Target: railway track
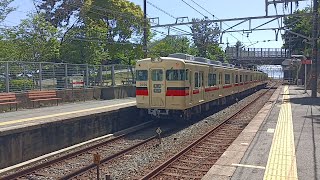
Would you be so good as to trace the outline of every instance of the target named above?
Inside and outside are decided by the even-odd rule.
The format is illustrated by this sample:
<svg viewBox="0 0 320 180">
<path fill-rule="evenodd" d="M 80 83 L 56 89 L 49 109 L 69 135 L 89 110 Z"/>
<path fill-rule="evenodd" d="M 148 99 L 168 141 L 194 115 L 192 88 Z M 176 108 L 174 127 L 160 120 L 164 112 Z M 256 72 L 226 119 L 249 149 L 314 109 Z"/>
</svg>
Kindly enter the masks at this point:
<svg viewBox="0 0 320 180">
<path fill-rule="evenodd" d="M 93 155 L 98 153 L 101 157 L 100 163 L 106 163 L 111 160 L 120 156 L 136 148 L 137 147 L 150 142 L 158 138 L 156 134 L 144 139 L 140 138 L 129 138 L 129 136 L 139 136 L 138 134 L 140 131 L 142 138 L 145 130 L 140 130 L 129 133 L 122 135 L 110 140 L 82 149 L 60 157 L 46 162 L 24 170 L 0 178 L 4 180 L 15 179 L 69 179 L 81 175 L 85 172 L 97 166 L 93 162 Z M 150 128 L 149 132 L 154 132 L 153 127 L 148 127 Z M 169 130 L 163 130 L 166 132 L 170 132 L 170 128 Z M 127 139 L 132 139 L 129 141 L 125 140 Z M 86 179 L 86 176 L 82 177 L 82 178 Z M 156 133 L 149 133 L 154 134 Z"/>
<path fill-rule="evenodd" d="M 201 179 L 208 171 L 238 136 L 246 126 L 251 120 L 248 115 L 253 112 L 250 112 L 250 107 L 254 107 L 255 103 L 263 96 L 268 96 L 270 97 L 273 93 L 272 89 L 277 85 L 275 84 L 259 96 L 253 101 L 214 128 L 209 131 L 202 136 L 198 139 L 193 142 L 188 146 L 160 165 L 141 178 L 141 180 L 154 179 Z"/>
<path fill-rule="evenodd" d="M 95 176 L 96 178 L 95 172 L 96 164 L 93 163 L 93 154 L 97 153 L 101 155 L 101 164 L 106 164 L 118 157 L 122 156 L 140 146 L 140 147 L 148 143 L 155 142 L 152 144 L 158 144 L 158 136 L 154 135 L 144 139 L 138 138 L 131 138 L 130 144 L 125 140 L 129 134 L 126 135 L 119 136 L 111 140 L 97 144 L 75 152 L 60 157 L 10 175 L 0 178 L 1 179 L 73 179 L 89 179 Z M 229 128 L 233 128 L 232 132 L 236 132 L 233 136 L 225 139 L 221 138 L 226 134 L 230 134 L 230 132 L 223 130 L 217 136 L 220 141 L 213 141 L 200 144 L 199 149 L 192 151 L 193 154 L 186 155 L 179 163 L 174 164 L 168 172 L 164 173 L 165 177 L 175 177 L 181 173 L 176 170 L 188 170 L 192 169 L 199 170 L 200 173 L 196 175 L 196 173 L 188 174 L 184 173 L 184 177 L 192 177 L 196 178 L 201 176 L 201 174 L 205 173 L 204 169 L 209 169 L 211 165 L 225 150 L 228 146 L 228 143 L 232 142 L 242 130 L 238 125 L 234 126 L 235 123 L 231 123 Z M 204 162 L 201 166 L 194 162 L 201 162 L 209 153 L 213 158 L 205 160 L 209 163 Z M 163 129 L 165 134 L 177 129 L 172 128 L 167 130 Z M 213 147 L 216 144 L 223 145 L 225 146 Z M 212 152 L 215 152 L 216 156 L 212 156 Z M 212 145 L 211 148 L 207 148 L 207 145 Z M 147 176 L 142 179 L 149 179 L 149 177 Z M 137 131 L 129 133 L 130 134 L 137 133 Z"/>
</svg>

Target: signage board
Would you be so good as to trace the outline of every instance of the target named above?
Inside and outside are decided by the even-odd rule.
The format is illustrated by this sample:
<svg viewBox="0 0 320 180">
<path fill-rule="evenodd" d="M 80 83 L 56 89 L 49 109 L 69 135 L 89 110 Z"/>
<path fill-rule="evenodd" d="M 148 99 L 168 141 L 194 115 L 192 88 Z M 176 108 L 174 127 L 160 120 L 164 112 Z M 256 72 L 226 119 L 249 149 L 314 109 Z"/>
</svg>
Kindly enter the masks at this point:
<svg viewBox="0 0 320 180">
<path fill-rule="evenodd" d="M 312 60 L 302 60 L 302 64 L 312 64 Z"/>
</svg>

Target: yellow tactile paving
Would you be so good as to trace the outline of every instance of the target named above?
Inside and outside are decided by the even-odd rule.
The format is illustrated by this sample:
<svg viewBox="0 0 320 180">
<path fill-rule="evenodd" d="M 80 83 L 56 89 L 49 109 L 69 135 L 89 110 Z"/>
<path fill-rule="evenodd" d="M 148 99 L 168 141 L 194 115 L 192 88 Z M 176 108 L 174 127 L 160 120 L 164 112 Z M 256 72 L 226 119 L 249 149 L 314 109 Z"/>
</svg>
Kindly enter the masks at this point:
<svg viewBox="0 0 320 180">
<path fill-rule="evenodd" d="M 275 132 L 273 139 L 265 172 L 264 176 L 264 180 L 276 180 L 280 179 L 291 180 L 298 180 L 297 172 L 296 159 L 295 152 L 294 139 L 292 118 L 291 105 L 289 101 L 290 98 L 289 93 L 289 89 L 287 85 L 284 88 L 283 98 L 281 107 L 276 127 Z"/>
</svg>

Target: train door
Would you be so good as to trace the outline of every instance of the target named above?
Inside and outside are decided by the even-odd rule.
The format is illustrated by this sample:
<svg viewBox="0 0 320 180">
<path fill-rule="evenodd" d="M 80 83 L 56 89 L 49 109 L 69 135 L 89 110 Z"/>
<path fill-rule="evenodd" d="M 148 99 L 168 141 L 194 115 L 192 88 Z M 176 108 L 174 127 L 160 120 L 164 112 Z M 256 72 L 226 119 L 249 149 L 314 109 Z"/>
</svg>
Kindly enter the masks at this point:
<svg viewBox="0 0 320 180">
<path fill-rule="evenodd" d="M 155 69 L 150 69 L 151 75 L 151 79 L 149 87 L 150 87 L 150 103 L 151 107 L 165 108 L 166 90 L 166 87 L 164 75 L 164 69 L 162 68 L 153 68 Z"/>
<path fill-rule="evenodd" d="M 199 73 L 199 78 L 200 88 L 199 86 L 200 94 L 200 101 L 204 101 L 205 97 L 204 99 L 205 93 L 204 78 L 204 73 L 205 72 L 201 71 Z"/>
</svg>

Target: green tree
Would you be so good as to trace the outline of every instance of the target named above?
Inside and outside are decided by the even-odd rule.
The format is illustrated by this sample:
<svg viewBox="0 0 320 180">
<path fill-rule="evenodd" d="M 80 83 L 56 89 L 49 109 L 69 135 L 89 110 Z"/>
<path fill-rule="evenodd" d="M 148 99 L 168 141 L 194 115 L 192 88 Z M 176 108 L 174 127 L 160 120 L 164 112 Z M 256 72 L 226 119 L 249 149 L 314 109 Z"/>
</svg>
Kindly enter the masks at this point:
<svg viewBox="0 0 320 180">
<path fill-rule="evenodd" d="M 0 23 L 4 21 L 3 20 L 7 17 L 7 15 L 16 9 L 15 7 L 10 7 L 9 5 L 15 0 L 0 0 Z"/>
<path fill-rule="evenodd" d="M 308 37 L 312 37 L 312 16 L 296 16 L 292 17 L 289 17 L 284 20 L 284 23 L 288 30 Z M 303 52 L 307 54 L 311 54 L 311 45 L 307 44 L 307 40 L 304 38 L 300 36 L 296 36 L 296 35 L 288 31 L 286 31 L 283 35 L 284 42 L 285 42 L 283 46 L 287 49 L 291 49 L 292 53 L 295 54 L 301 54 L 301 52 Z M 296 14 L 302 14 L 310 12 L 310 7 L 305 8 L 305 9 L 294 12 Z"/>
<path fill-rule="evenodd" d="M 207 57 L 208 59 L 210 55 L 208 55 L 209 51 L 209 48 L 216 44 L 219 38 L 220 30 L 218 26 L 216 24 L 205 22 L 203 18 L 203 20 L 197 19 L 192 19 L 192 23 L 193 21 L 194 23 L 191 27 L 192 35 L 195 47 L 198 49 L 198 55 L 202 57 Z"/>
<path fill-rule="evenodd" d="M 132 51 L 142 51 L 142 48 L 137 48 L 137 44 L 141 44 L 143 24 L 143 13 L 140 7 L 126 0 L 73 0 L 75 1 L 66 0 L 60 1 L 48 0 L 39 4 L 39 9 L 46 11 L 46 19 L 55 26 L 66 30 L 61 42 L 61 47 L 63 48 L 61 56 L 64 61 L 73 62 L 77 61 L 74 55 L 78 53 L 82 57 L 78 61 L 90 63 L 99 64 L 104 60 L 120 59 L 125 62 L 134 57 L 142 55 L 142 53 L 135 53 Z M 139 41 L 133 43 L 134 39 Z"/>
<path fill-rule="evenodd" d="M 34 61 L 54 61 L 58 58 L 59 54 L 59 42 L 57 39 L 59 33 L 58 30 L 45 20 L 42 14 L 30 14 L 28 19 L 25 19 L 16 27 L 8 29 L 2 34 L 4 34 L 0 42 L 0 46 L 2 46 L 0 58 L 6 60 Z"/>
<path fill-rule="evenodd" d="M 164 38 L 163 39 L 152 42 L 149 47 L 151 55 L 154 56 L 160 56 L 165 57 L 173 53 L 190 53 L 191 50 L 190 43 L 189 39 L 186 37 L 170 36 L 168 36 Z"/>
</svg>

